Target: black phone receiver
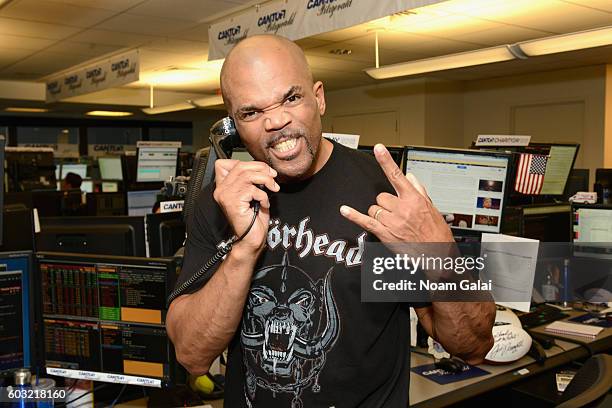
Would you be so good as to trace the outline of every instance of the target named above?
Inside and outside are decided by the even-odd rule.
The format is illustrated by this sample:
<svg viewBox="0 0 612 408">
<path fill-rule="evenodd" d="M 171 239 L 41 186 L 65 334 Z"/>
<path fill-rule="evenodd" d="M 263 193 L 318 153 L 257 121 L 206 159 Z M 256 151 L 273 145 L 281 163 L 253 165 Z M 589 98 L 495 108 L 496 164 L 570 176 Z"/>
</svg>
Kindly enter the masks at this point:
<svg viewBox="0 0 612 408">
<path fill-rule="evenodd" d="M 232 152 L 235 148 L 242 147 L 242 143 L 232 118 L 228 116 L 223 118 L 218 121 L 211 127 L 209 139 L 218 157 L 222 159 L 227 159 L 231 157 Z"/>
<path fill-rule="evenodd" d="M 235 126 L 234 120 L 228 116 L 217 121 L 211 128 L 210 131 L 209 139 L 218 158 L 223 159 L 231 158 L 232 152 L 235 148 L 243 147 L 242 142 Z M 260 208 L 260 204 L 257 200 L 252 200 L 251 205 L 255 210 L 255 212 L 258 212 Z M 257 185 L 258 188 L 264 190 L 264 185 Z"/>
</svg>

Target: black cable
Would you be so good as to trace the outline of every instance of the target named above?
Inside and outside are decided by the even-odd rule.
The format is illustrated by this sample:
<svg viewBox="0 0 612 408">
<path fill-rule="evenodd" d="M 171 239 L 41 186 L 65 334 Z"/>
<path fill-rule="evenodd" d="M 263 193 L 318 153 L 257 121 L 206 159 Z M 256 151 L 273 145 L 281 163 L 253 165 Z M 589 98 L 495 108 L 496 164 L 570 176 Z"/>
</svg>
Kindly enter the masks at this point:
<svg viewBox="0 0 612 408">
<path fill-rule="evenodd" d="M 168 307 L 172 301 L 182 294 L 194 283 L 210 270 L 215 265 L 228 253 L 232 250 L 232 245 L 242 240 L 250 231 L 256 220 L 259 210 L 259 203 L 255 202 L 253 206 L 253 217 L 250 224 L 243 234 L 239 238 L 235 235 L 230 238 L 226 243 L 222 243 L 218 252 L 217 252 L 193 275 L 185 282 L 173 291 L 168 298 Z"/>
<path fill-rule="evenodd" d="M 111 405 L 111 408 L 114 408 L 119 399 L 125 390 L 127 386 L 127 384 L 124 384 L 116 398 L 113 401 Z"/>
<path fill-rule="evenodd" d="M 108 386 L 108 384 L 103 384 L 101 385 L 94 388 L 94 389 L 87 392 L 69 401 L 65 402 L 58 402 L 59 406 L 63 406 L 61 404 L 64 406 L 67 406 L 72 403 L 92 393 Z"/>
</svg>

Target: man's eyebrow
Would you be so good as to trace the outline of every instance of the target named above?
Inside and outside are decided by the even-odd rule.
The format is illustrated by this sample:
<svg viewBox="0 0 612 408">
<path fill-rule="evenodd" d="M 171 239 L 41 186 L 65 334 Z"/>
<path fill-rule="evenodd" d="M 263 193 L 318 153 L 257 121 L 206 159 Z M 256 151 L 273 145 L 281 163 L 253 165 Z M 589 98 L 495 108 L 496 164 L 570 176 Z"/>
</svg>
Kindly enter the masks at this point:
<svg viewBox="0 0 612 408">
<path fill-rule="evenodd" d="M 291 96 L 296 93 L 301 93 L 302 91 L 302 87 L 298 85 L 294 85 L 289 88 L 289 90 L 282 96 L 281 100 L 281 104 L 283 102 Z M 241 113 L 261 110 L 262 109 L 254 105 L 246 105 L 237 109 L 236 113 Z"/>
</svg>

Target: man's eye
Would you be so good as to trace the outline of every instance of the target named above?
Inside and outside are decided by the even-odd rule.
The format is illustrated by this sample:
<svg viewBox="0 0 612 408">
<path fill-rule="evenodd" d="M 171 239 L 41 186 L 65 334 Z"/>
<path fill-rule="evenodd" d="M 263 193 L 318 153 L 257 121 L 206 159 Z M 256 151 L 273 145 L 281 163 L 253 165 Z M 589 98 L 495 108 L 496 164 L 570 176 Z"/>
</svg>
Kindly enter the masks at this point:
<svg viewBox="0 0 612 408">
<path fill-rule="evenodd" d="M 254 111 L 250 111 L 246 112 L 241 112 L 239 115 L 240 119 L 244 121 L 247 121 L 256 119 L 258 115 L 258 112 Z"/>
<path fill-rule="evenodd" d="M 298 103 L 302 98 L 302 96 L 298 94 L 296 94 L 289 96 L 285 101 L 286 104 L 290 104 L 289 105 Z"/>
</svg>

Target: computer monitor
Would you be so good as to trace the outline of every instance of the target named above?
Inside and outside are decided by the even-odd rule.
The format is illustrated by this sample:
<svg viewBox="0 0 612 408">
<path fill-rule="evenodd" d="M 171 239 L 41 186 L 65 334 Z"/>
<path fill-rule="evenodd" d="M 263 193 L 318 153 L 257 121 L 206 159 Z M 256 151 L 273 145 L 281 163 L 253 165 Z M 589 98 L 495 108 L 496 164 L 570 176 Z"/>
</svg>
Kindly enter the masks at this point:
<svg viewBox="0 0 612 408">
<path fill-rule="evenodd" d="M 101 191 L 105 193 L 109 193 L 118 192 L 119 190 L 119 184 L 118 182 L 110 181 L 102 181 L 101 186 Z"/>
<path fill-rule="evenodd" d="M 595 182 L 605 187 L 612 188 L 612 169 L 608 168 L 598 168 L 597 170 L 596 168 L 596 173 Z"/>
<path fill-rule="evenodd" d="M 83 180 L 81 186 L 80 185 L 80 190 L 86 193 L 93 193 L 94 191 L 94 184 L 93 180 Z"/>
<path fill-rule="evenodd" d="M 53 152 L 52 148 L 35 148 L 13 147 L 6 147 L 5 153 L 8 187 L 7 191 L 12 192 L 17 192 L 37 190 L 56 190 L 56 182 L 55 171 L 56 167 L 54 163 Z"/>
<path fill-rule="evenodd" d="M 87 176 L 87 164 L 67 163 L 62 163 L 61 168 L 61 179 L 64 179 L 68 173 L 74 173 L 78 175 L 84 180 Z"/>
<path fill-rule="evenodd" d="M 508 182 L 511 155 L 504 153 L 442 148 L 407 146 L 405 156 L 405 172 L 413 174 L 425 188 L 433 203 L 440 212 L 445 215 L 455 231 L 468 231 L 500 233 L 504 204 Z"/>
<path fill-rule="evenodd" d="M 33 251 L 35 248 L 34 222 L 32 209 L 18 204 L 14 204 L 5 206 L 3 213 L 4 222 L 2 227 L 3 229 L 3 234 L 6 238 L 0 246 L 0 251 Z"/>
<path fill-rule="evenodd" d="M 32 252 L 0 252 L 0 373 L 5 374 L 10 371 L 24 367 L 34 367 L 35 350 L 34 331 L 34 311 L 33 300 L 35 295 L 32 286 Z"/>
<path fill-rule="evenodd" d="M 62 202 L 63 192 L 54 190 L 35 190 L 37 191 L 13 192 L 7 193 L 5 197 L 5 204 L 7 205 L 20 204 L 27 208 L 32 209 L 36 208 L 39 216 L 45 216 L 49 217 L 62 215 Z"/>
<path fill-rule="evenodd" d="M 144 224 L 144 217 L 137 216 L 75 217 L 40 217 L 40 224 L 41 230 L 36 236 L 36 250 L 45 251 L 70 252 L 74 253 L 118 255 L 125 256 L 146 256 Z"/>
<path fill-rule="evenodd" d="M 144 216 L 151 213 L 154 205 L 157 201 L 157 197 L 160 193 L 160 190 L 146 190 L 144 191 L 131 191 L 127 192 L 127 203 L 128 215 L 133 216 Z"/>
<path fill-rule="evenodd" d="M 406 146 L 385 146 L 391 155 L 395 163 L 405 172 L 404 163 L 404 157 Z M 370 154 L 370 155 L 374 155 L 373 150 L 374 146 L 363 145 L 359 145 L 358 148 L 359 151 Z"/>
<path fill-rule="evenodd" d="M 4 135 L 0 135 L 0 245 L 2 245 L 3 237 L 3 212 L 1 211 L 4 207 L 4 193 L 5 189 L 4 182 L 5 177 L 4 170 L 4 157 L 5 143 L 5 139 Z"/>
<path fill-rule="evenodd" d="M 181 212 L 173 212 L 169 213 L 147 214 L 146 219 L 147 233 L 149 249 L 149 256 L 156 257 L 171 257 L 183 246 L 185 239 L 185 235 L 186 229 L 183 221 Z"/>
<path fill-rule="evenodd" d="M 92 216 L 117 216 L 126 215 L 126 205 L 125 194 L 116 192 L 112 193 L 103 192 L 101 193 L 88 193 L 86 197 L 87 215 Z"/>
<path fill-rule="evenodd" d="M 166 333 L 165 324 L 167 309 L 167 298 L 174 285 L 177 271 L 174 261 L 170 259 L 66 254 L 39 252 L 36 256 L 42 291 L 42 314 L 41 335 L 44 339 L 44 349 L 42 365 L 49 375 L 106 382 L 159 387 L 178 382 L 179 367 L 175 359 L 173 349 Z"/>
<path fill-rule="evenodd" d="M 578 192 L 585 192 L 590 191 L 589 184 L 589 169 L 571 169 L 563 196 L 566 199 L 570 198 Z"/>
<path fill-rule="evenodd" d="M 122 164 L 121 157 L 115 156 L 117 157 L 99 157 L 98 162 L 100 173 L 100 177 L 104 180 L 123 180 Z"/>
<path fill-rule="evenodd" d="M 143 182 L 162 182 L 176 176 L 179 151 L 181 144 L 180 142 L 138 142 L 138 145 L 137 158 L 138 156 L 136 181 L 140 183 Z"/>
<path fill-rule="evenodd" d="M 594 191 L 597 193 L 598 197 L 597 196 L 598 203 L 607 204 L 612 204 L 612 169 L 600 168 L 596 170 L 596 174 L 594 187 Z"/>
<path fill-rule="evenodd" d="M 601 205 L 575 204 L 572 207 L 573 219 L 574 243 L 600 243 L 612 248 L 612 205 Z"/>
</svg>

